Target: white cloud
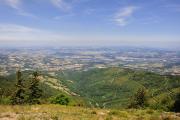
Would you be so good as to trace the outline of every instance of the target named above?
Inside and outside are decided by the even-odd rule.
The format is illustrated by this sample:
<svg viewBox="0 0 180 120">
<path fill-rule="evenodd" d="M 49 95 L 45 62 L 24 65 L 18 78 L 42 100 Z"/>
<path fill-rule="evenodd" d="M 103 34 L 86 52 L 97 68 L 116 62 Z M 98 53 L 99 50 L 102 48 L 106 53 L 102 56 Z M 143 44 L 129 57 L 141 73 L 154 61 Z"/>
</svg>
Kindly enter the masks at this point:
<svg viewBox="0 0 180 120">
<path fill-rule="evenodd" d="M 36 18 L 38 17 L 33 14 L 29 12 L 28 13 L 25 7 L 24 9 L 23 3 L 24 5 L 26 1 L 24 0 L 2 0 L 5 4 L 13 9 L 15 9 L 16 13 L 16 14 L 27 17 Z M 54 6 L 62 10 L 62 11 L 66 11 L 65 12 L 70 10 L 72 7 L 72 5 L 75 0 L 71 0 L 68 2 L 65 0 L 49 0 L 45 1 L 41 1 L 44 2 L 49 2 Z"/>
<path fill-rule="evenodd" d="M 180 12 L 180 4 L 166 4 L 168 5 L 164 5 L 160 6 L 162 7 L 169 10 L 176 12 Z"/>
<path fill-rule="evenodd" d="M 118 25 L 123 26 L 127 25 L 128 24 L 128 20 L 132 15 L 138 7 L 132 6 L 128 6 L 126 7 L 125 7 L 119 10 L 115 15 L 114 20 Z"/>
<path fill-rule="evenodd" d="M 56 16 L 52 19 L 56 20 L 60 20 L 65 18 L 69 18 L 75 16 L 75 14 L 74 13 L 71 13 L 67 14 L 59 16 Z"/>
<path fill-rule="evenodd" d="M 19 9 L 19 8 L 21 4 L 21 0 L 5 0 L 6 4 L 15 9 Z"/>
<path fill-rule="evenodd" d="M 32 28 L 19 25 L 13 24 L 0 24 L 0 33 L 3 33 L 1 32 L 6 33 L 4 32 L 12 33 L 19 32 L 23 33 L 26 32 L 24 33 L 29 32 L 38 31 L 38 29 L 36 29 Z"/>
<path fill-rule="evenodd" d="M 50 0 L 53 5 L 59 8 L 64 11 L 67 11 L 71 9 L 71 6 L 63 0 Z"/>
<path fill-rule="evenodd" d="M 148 46 L 153 47 L 151 46 L 170 47 L 174 47 L 179 45 L 179 36 L 164 36 L 166 35 L 152 36 L 134 35 L 128 36 L 130 35 L 116 35 L 110 36 L 105 34 L 99 35 L 89 35 L 91 36 L 84 34 L 70 34 L 72 35 L 58 33 L 48 30 L 49 31 L 46 30 L 30 27 L 20 25 L 12 24 L 0 24 L 0 47 L 3 46 L 9 45 L 18 46 L 37 46 L 58 46 L 62 45 L 75 46 L 81 46 L 79 45 L 86 46 L 96 46 L 94 45 L 101 46 L 106 46 L 117 45 L 115 46 L 121 45 L 144 46 Z M 156 45 L 153 44 L 156 43 Z"/>
<path fill-rule="evenodd" d="M 21 9 L 19 10 L 18 10 L 17 14 L 22 16 L 34 18 L 39 18 L 37 16 L 31 13 L 25 11 Z"/>
<path fill-rule="evenodd" d="M 67 34 L 62 34 L 58 32 L 55 32 L 48 30 L 39 29 L 25 26 L 13 24 L 0 24 L 0 47 L 3 46 L 9 45 L 18 46 L 54 46 L 65 45 L 69 46 L 74 45 L 86 45 L 91 43 L 95 43 L 98 41 L 94 38 L 93 38 L 81 35 L 80 36 L 76 35 L 71 35 L 71 36 Z"/>
<path fill-rule="evenodd" d="M 3 0 L 6 4 L 7 5 L 16 10 L 17 14 L 23 16 L 35 18 L 38 18 L 36 16 L 30 13 L 29 13 L 22 9 L 22 0 Z"/>
<path fill-rule="evenodd" d="M 50 32 L 52 31 L 47 31 L 40 29 L 39 29 L 25 26 L 13 24 L 0 24 L 0 41 L 10 41 L 14 42 L 23 41 L 44 41 L 55 40 L 55 41 L 63 38 L 63 36 L 58 33 Z"/>
<path fill-rule="evenodd" d="M 96 9 L 90 8 L 91 9 L 86 9 L 84 12 L 85 15 L 90 15 L 96 11 Z"/>
</svg>

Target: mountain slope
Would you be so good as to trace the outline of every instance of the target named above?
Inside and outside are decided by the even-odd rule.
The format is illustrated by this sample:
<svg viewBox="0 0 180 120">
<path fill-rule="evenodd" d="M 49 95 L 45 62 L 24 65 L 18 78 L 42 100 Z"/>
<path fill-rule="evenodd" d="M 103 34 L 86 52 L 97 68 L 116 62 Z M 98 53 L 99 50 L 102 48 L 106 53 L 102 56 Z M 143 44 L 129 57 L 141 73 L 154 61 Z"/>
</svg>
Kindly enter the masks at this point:
<svg viewBox="0 0 180 120">
<path fill-rule="evenodd" d="M 63 81 L 63 83 L 67 86 L 73 91 L 88 99 L 89 103 L 89 104 L 94 105 L 98 107 L 119 108 L 123 107 L 127 107 L 132 97 L 137 90 L 142 87 L 146 89 L 148 93 L 148 100 L 151 100 L 151 102 L 155 102 L 153 100 L 157 97 L 163 95 L 161 94 L 167 95 L 171 94 L 173 97 L 180 89 L 180 77 L 176 76 L 163 76 L 153 73 L 142 71 L 134 71 L 129 69 L 117 68 L 107 68 L 105 69 L 95 69 L 87 71 L 81 72 L 76 71 L 78 72 L 73 71 L 73 72 L 68 71 L 64 74 L 59 75 Z M 72 81 L 73 82 L 68 82 L 68 81 Z"/>
<path fill-rule="evenodd" d="M 148 102 L 152 105 L 161 103 L 163 101 L 161 106 L 165 106 L 169 102 L 173 103 L 175 96 L 180 90 L 180 76 L 164 76 L 157 74 L 144 71 L 137 71 L 116 67 L 117 68 L 94 69 L 87 71 L 71 71 L 57 72 L 52 76 L 45 72 L 41 74 L 40 79 L 41 77 L 41 87 L 44 93 L 43 95 L 43 99 L 47 99 L 53 96 L 60 94 L 65 94 L 71 98 L 75 102 L 76 106 L 81 104 L 90 106 L 95 107 L 93 106 L 104 108 L 126 108 L 132 100 L 132 97 L 136 92 L 139 88 L 145 88 L 147 93 Z M 15 78 L 15 74 L 5 77 L 0 77 L 0 88 L 5 90 L 5 96 L 10 96 L 14 90 Z M 23 75 L 24 75 L 24 79 L 28 79 L 28 75 L 32 72 L 25 71 Z"/>
</svg>

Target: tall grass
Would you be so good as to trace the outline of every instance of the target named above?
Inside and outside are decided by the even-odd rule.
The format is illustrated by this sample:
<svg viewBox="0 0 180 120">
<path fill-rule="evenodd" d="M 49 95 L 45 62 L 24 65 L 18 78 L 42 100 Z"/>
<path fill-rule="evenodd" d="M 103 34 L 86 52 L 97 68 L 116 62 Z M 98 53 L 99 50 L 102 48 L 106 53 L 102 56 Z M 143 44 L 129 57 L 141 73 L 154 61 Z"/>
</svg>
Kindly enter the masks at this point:
<svg viewBox="0 0 180 120">
<path fill-rule="evenodd" d="M 30 105 L 19 106 L 1 105 L 0 108 L 0 119 L 7 119 L 26 120 L 179 120 L 180 118 L 174 113 L 160 111 L 149 109 L 143 109 L 145 110 L 137 109 L 123 109 L 119 110 L 115 109 L 100 109 L 92 108 L 78 107 L 66 106 L 47 104 L 49 105 L 34 105 L 30 106 Z"/>
</svg>

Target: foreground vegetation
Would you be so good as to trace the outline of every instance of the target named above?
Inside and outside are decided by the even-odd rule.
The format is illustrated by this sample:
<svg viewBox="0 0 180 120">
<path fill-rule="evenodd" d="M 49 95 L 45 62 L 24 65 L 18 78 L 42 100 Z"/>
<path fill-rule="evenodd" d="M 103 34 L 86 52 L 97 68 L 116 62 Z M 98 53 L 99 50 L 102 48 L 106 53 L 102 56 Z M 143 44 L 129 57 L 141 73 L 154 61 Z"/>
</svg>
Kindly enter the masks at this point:
<svg viewBox="0 0 180 120">
<path fill-rule="evenodd" d="M 166 112 L 156 110 L 148 109 L 122 109 L 118 110 L 114 109 L 100 109 L 94 108 L 76 107 L 68 106 L 54 105 L 48 104 L 50 105 L 28 105 L 20 106 L 14 105 L 16 106 L 5 105 L 1 105 L 0 108 L 0 119 L 3 120 L 179 120 L 180 118 L 180 114 L 176 113 Z"/>
</svg>

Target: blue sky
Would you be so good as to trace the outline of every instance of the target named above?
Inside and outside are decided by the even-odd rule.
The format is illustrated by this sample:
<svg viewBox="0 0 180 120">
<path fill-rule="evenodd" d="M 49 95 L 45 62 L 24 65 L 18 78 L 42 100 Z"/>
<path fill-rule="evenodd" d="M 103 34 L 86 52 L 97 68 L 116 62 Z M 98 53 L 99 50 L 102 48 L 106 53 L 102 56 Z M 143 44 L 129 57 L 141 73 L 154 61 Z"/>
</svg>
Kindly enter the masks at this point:
<svg viewBox="0 0 180 120">
<path fill-rule="evenodd" d="M 84 46 L 88 45 L 109 46 L 113 45 L 120 46 L 124 45 L 129 46 L 142 46 L 155 47 L 178 48 L 180 44 L 180 0 L 0 0 L 0 44 L 3 45 L 45 45 L 43 46 L 52 45 L 58 46 L 64 45 L 75 46 L 73 45 Z"/>
</svg>

